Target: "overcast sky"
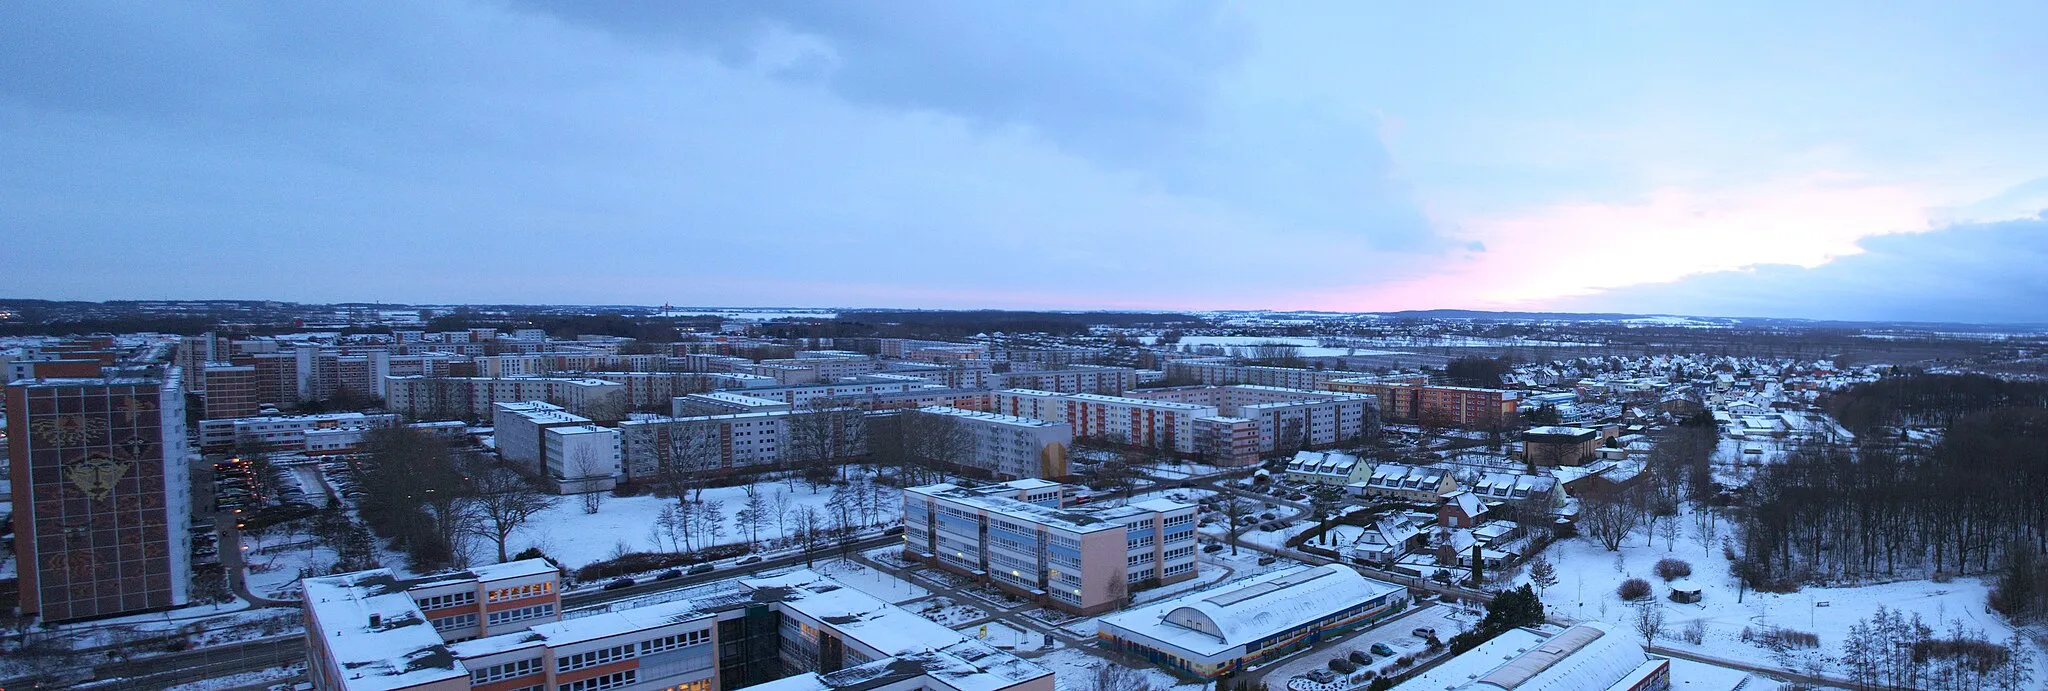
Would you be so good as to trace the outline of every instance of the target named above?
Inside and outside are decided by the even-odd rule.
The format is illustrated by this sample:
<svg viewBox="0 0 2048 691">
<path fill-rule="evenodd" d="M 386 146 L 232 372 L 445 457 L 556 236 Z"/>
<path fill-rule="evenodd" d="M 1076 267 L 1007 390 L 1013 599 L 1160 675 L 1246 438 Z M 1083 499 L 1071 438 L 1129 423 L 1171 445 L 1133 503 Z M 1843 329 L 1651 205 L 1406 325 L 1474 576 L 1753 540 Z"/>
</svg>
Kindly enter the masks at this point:
<svg viewBox="0 0 2048 691">
<path fill-rule="evenodd" d="M 569 3 L 505 0 L 402 3 L 9 3 L 0 26 L 0 296 L 66 299 L 163 298 L 1026 308 L 1543 309 L 1830 318 L 2048 322 L 2048 42 L 2048 3 L 1884 5 L 1865 3 L 1567 3 L 839 2 Z"/>
</svg>

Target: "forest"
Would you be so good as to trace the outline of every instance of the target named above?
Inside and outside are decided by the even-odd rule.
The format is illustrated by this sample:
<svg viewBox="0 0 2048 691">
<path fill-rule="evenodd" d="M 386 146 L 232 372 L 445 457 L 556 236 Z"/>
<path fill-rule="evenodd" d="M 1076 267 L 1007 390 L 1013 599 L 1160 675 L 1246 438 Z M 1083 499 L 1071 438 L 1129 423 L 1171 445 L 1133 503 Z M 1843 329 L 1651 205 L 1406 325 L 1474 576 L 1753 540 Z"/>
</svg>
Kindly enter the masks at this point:
<svg viewBox="0 0 2048 691">
<path fill-rule="evenodd" d="M 2048 385 L 2006 382 L 1986 377 L 1908 375 L 1856 386 L 1830 397 L 1827 407 L 1850 413 L 1842 422 L 1856 435 L 1853 441 L 1809 444 L 1789 453 L 1783 463 L 1766 467 L 1750 482 L 1748 500 L 1730 510 L 1740 528 L 1740 552 L 1731 549 L 1737 575 L 1752 588 L 1787 591 L 1803 583 L 1854 582 L 1898 578 L 1988 575 L 1995 581 L 1994 604 L 2021 622 L 2048 615 L 2048 572 L 2043 572 L 2041 555 L 2048 547 L 2048 422 Z M 1908 428 L 1924 429 L 1932 435 L 1904 435 Z"/>
</svg>

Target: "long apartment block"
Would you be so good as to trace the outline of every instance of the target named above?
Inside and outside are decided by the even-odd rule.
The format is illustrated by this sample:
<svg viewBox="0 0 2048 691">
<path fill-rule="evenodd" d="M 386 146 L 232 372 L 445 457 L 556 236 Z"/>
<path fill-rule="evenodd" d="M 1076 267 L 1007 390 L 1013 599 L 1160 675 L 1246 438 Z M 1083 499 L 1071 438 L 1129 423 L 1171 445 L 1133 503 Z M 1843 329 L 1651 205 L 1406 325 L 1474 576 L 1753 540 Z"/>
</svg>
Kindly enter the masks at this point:
<svg viewBox="0 0 2048 691">
<path fill-rule="evenodd" d="M 973 486 L 937 484 L 903 490 L 906 555 L 1064 611 L 1090 615 L 1115 608 L 1133 590 L 1190 579 L 1197 575 L 1196 505 L 1164 500 L 1149 500 L 1118 507 L 1080 508 L 1064 506 L 1069 495 L 1065 486 L 1037 479 Z"/>
<path fill-rule="evenodd" d="M 821 575 L 802 569 L 763 578 L 729 580 L 689 589 L 680 600 L 637 606 L 561 612 L 557 570 L 544 560 L 525 560 L 414 580 L 398 579 L 387 569 L 304 579 L 309 678 L 320 691 L 713 691 L 753 687 L 769 691 L 1053 691 L 1052 672 Z"/>
</svg>

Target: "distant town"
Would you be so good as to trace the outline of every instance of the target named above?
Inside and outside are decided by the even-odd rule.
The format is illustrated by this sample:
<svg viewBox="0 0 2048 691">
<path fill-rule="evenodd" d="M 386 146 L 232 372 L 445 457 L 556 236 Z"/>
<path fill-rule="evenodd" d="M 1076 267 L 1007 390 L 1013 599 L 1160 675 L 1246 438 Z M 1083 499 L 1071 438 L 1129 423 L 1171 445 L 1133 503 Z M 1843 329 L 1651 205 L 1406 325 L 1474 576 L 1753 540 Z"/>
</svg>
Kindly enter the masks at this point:
<svg viewBox="0 0 2048 691">
<path fill-rule="evenodd" d="M 2048 326 L 1829 322 L 1633 314 L 1037 311 L 633 306 L 306 304 L 266 301 L 0 302 L 0 379 L 5 379 L 0 577 L 0 688 L 570 691 L 1128 691 L 2030 689 L 2048 675 Z"/>
</svg>

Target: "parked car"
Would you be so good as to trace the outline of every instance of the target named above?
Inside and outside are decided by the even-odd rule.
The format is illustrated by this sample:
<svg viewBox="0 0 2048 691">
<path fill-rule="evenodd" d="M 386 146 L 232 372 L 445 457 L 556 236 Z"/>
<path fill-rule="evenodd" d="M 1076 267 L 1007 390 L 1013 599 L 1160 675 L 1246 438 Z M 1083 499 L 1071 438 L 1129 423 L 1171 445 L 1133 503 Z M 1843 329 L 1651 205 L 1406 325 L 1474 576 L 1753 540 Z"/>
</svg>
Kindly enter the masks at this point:
<svg viewBox="0 0 2048 691">
<path fill-rule="evenodd" d="M 635 581 L 631 578 L 622 577 L 614 580 L 602 587 L 602 590 L 608 591 L 629 588 L 635 585 Z"/>
<path fill-rule="evenodd" d="M 661 581 L 670 580 L 682 577 L 683 573 L 677 569 L 670 569 L 661 573 L 655 577 L 655 581 Z"/>
<path fill-rule="evenodd" d="M 695 575 L 714 572 L 716 566 L 710 563 L 701 563 L 690 567 L 688 574 Z"/>
<path fill-rule="evenodd" d="M 1375 643 L 1370 648 L 1371 653 L 1384 657 L 1394 655 L 1393 649 L 1385 643 Z"/>
<path fill-rule="evenodd" d="M 1218 544 L 1211 544 L 1203 547 L 1203 551 L 1206 553 L 1215 553 L 1221 551 L 1225 546 Z"/>
<path fill-rule="evenodd" d="M 736 562 L 737 565 L 744 566 L 759 563 L 764 560 L 760 555 L 751 555 L 741 559 Z"/>
<path fill-rule="evenodd" d="M 891 526 L 884 530 L 882 534 L 893 536 L 902 534 L 905 530 L 904 526 Z"/>
<path fill-rule="evenodd" d="M 1277 557 L 1268 555 L 1260 558 L 1257 563 L 1262 566 L 1275 564 L 1278 560 Z"/>
<path fill-rule="evenodd" d="M 1420 627 L 1413 630 L 1411 634 L 1419 638 L 1429 639 L 1437 637 L 1437 630 L 1431 627 Z"/>
</svg>

